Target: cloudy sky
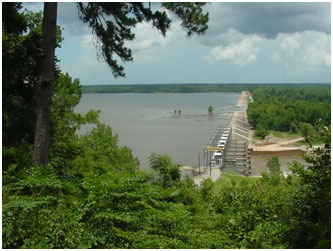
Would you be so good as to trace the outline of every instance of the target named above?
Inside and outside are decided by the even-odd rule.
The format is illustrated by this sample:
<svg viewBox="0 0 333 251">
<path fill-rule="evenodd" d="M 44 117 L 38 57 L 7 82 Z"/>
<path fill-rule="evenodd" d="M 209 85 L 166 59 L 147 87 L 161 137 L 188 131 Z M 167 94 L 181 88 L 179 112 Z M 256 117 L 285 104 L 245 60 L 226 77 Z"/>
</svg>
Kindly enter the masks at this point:
<svg viewBox="0 0 333 251">
<path fill-rule="evenodd" d="M 78 19 L 78 11 L 74 3 L 60 3 L 58 7 L 58 23 L 63 29 L 64 41 L 61 48 L 56 51 L 63 72 L 68 72 L 73 78 L 79 78 L 82 85 L 107 84 L 184 83 L 326 83 L 331 81 L 331 6 L 329 2 L 323 3 L 298 2 L 294 3 L 250 3 L 223 3 L 215 2 L 206 4 L 204 10 L 210 13 L 209 29 L 204 36 L 194 36 L 187 38 L 185 33 L 180 26 L 180 21 L 174 18 L 166 37 L 161 36 L 149 23 L 142 23 L 137 25 L 134 30 L 137 37 L 126 45 L 132 49 L 134 61 L 125 64 L 126 78 L 115 79 L 107 65 L 97 60 L 93 37 L 89 28 Z M 24 3 L 25 8 L 36 11 L 42 9 L 42 3 Z"/>
</svg>

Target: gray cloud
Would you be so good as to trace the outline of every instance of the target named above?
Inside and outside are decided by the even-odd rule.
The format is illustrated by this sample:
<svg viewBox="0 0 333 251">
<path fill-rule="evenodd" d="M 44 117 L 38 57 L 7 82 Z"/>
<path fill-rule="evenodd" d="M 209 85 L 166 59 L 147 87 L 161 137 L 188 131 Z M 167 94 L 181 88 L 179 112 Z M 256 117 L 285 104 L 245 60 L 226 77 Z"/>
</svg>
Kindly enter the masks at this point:
<svg viewBox="0 0 333 251">
<path fill-rule="evenodd" d="M 69 33 L 72 35 L 79 35 L 88 34 L 91 32 L 87 24 L 84 24 L 79 18 L 78 13 L 78 9 L 76 3 L 64 2 L 58 4 L 58 24 L 63 28 Z"/>
<path fill-rule="evenodd" d="M 70 2 L 59 2 L 58 5 L 58 13 L 57 24 L 59 25 L 66 30 L 69 34 L 74 35 L 78 35 L 89 34 L 90 30 L 88 26 L 81 21 L 78 16 L 78 9 L 76 5 L 76 3 Z M 29 10 L 34 12 L 43 11 L 43 3 L 39 2 L 24 2 L 23 7 Z"/>
<path fill-rule="evenodd" d="M 330 9 L 330 3 L 285 3 L 214 3 L 208 4 L 205 8 L 210 14 L 209 30 L 206 35 L 199 40 L 204 43 L 211 45 L 223 33 L 227 32 L 230 28 L 238 31 L 244 34 L 257 34 L 267 38 L 275 38 L 278 33 L 291 33 L 309 30 L 318 31 L 330 34 L 331 30 L 330 25 L 331 16 Z"/>
<path fill-rule="evenodd" d="M 210 13 L 209 29 L 206 35 L 211 36 L 223 33 L 227 31 L 231 28 L 236 30 L 244 34 L 251 34 L 255 33 L 263 36 L 267 38 L 274 38 L 279 33 L 291 33 L 308 30 L 320 31 L 325 33 L 330 34 L 331 30 L 330 23 L 331 18 L 330 3 L 312 3 L 308 2 L 300 3 L 289 3 L 285 2 L 275 3 L 222 3 L 214 2 L 206 5 L 205 10 Z M 82 34 L 87 33 L 87 26 L 80 21 L 78 17 L 78 11 L 75 3 L 61 2 L 58 8 L 58 23 L 66 27 L 71 34 Z M 35 11 L 42 8 L 42 3 L 24 3 L 24 6 Z M 156 9 L 160 7 L 160 3 L 152 3 L 152 8 Z"/>
</svg>

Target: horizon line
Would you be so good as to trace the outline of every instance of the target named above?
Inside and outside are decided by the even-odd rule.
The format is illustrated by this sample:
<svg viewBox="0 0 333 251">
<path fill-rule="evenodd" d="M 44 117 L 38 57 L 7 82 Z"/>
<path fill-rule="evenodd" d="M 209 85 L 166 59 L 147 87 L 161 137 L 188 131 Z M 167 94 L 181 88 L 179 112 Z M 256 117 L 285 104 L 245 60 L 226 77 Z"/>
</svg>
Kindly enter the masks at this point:
<svg viewBox="0 0 333 251">
<path fill-rule="evenodd" d="M 252 82 L 250 83 L 149 83 L 121 84 L 81 84 L 81 86 L 120 86 L 145 85 L 331 85 L 331 82 L 323 82 L 313 83 L 309 82 L 305 83 L 291 83 L 293 82 L 287 83 L 262 83 L 264 82 L 256 83 Z"/>
</svg>

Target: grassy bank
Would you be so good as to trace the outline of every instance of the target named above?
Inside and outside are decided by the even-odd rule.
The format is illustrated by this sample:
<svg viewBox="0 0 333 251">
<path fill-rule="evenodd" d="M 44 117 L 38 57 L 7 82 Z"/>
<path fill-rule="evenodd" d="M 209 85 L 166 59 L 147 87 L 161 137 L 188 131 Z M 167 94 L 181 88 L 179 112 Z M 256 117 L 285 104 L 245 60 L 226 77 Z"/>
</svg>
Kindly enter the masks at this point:
<svg viewBox="0 0 333 251">
<path fill-rule="evenodd" d="M 239 184 L 243 182 L 246 182 L 253 183 L 257 182 L 260 178 L 254 177 L 248 177 L 242 176 L 236 172 L 227 170 L 228 171 L 223 171 L 222 175 L 221 176 L 214 184 L 214 185 L 213 189 L 215 193 L 218 193 L 222 188 L 226 186 L 230 186 L 232 183 Z"/>
</svg>

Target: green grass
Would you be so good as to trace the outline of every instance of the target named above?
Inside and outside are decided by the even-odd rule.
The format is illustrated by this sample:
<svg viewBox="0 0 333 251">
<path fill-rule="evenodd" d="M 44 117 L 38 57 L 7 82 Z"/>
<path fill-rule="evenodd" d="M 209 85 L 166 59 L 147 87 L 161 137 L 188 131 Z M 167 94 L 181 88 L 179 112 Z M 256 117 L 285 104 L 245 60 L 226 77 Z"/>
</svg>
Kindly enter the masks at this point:
<svg viewBox="0 0 333 251">
<path fill-rule="evenodd" d="M 274 131 L 269 131 L 269 134 L 273 134 L 275 137 L 285 139 L 295 139 L 301 137 L 302 137 L 301 133 L 297 132 L 297 133 L 286 132 Z"/>
<path fill-rule="evenodd" d="M 214 184 L 214 185 L 213 189 L 215 193 L 219 192 L 224 186 L 227 186 L 231 184 L 232 180 L 237 184 L 241 183 L 242 182 L 246 182 L 253 183 L 257 182 L 260 178 L 256 177 L 248 177 L 242 176 L 236 172 L 227 170 L 225 172 L 224 170 L 221 176 Z"/>
<path fill-rule="evenodd" d="M 304 141 L 306 140 L 300 140 L 302 141 L 298 141 L 288 145 L 290 146 L 297 147 L 304 146 L 308 146 L 310 145 L 306 142 Z M 325 143 L 321 140 L 314 140 L 310 142 L 312 143 L 310 144 L 315 145 L 320 145 Z"/>
<path fill-rule="evenodd" d="M 303 140 L 299 140 L 301 141 L 298 141 L 288 145 L 289 146 L 295 147 L 306 146 L 309 144 L 307 143 Z"/>
<path fill-rule="evenodd" d="M 284 132 L 269 130 L 267 135 L 273 134 L 276 137 L 282 139 L 294 139 L 302 137 L 301 133 L 299 132 L 294 133 L 290 132 Z M 257 136 L 253 136 L 254 139 L 258 140 L 262 140 L 261 138 Z"/>
</svg>

